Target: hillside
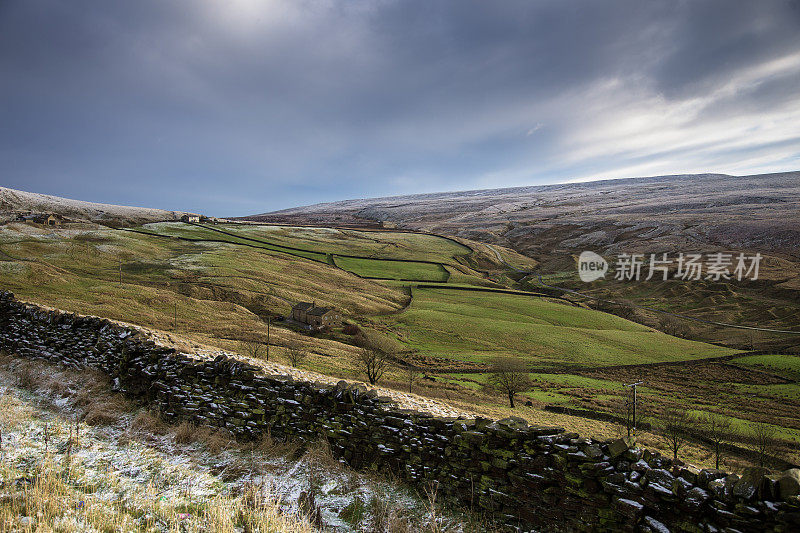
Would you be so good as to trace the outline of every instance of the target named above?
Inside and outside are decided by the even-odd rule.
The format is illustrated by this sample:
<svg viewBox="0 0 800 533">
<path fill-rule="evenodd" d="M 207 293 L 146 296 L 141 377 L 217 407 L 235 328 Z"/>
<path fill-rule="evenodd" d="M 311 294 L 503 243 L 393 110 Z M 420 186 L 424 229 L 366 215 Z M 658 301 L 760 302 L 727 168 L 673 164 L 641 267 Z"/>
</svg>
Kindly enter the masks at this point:
<svg viewBox="0 0 800 533">
<path fill-rule="evenodd" d="M 247 217 L 251 220 L 286 223 L 374 225 L 387 220 L 400 227 L 452 235 L 507 247 L 537 261 L 538 266 L 522 285 L 532 289 L 539 287 L 539 274 L 547 283 L 617 302 L 629 302 L 698 319 L 775 329 L 795 329 L 800 327 L 800 199 L 800 172 L 747 176 L 731 176 L 716 174 L 669 176 L 368 199 L 314 205 Z M 732 283 L 701 280 L 687 284 L 680 281 L 618 282 L 610 277 L 587 285 L 577 278 L 576 257 L 584 250 L 594 251 L 611 260 L 620 253 L 667 254 L 674 259 L 681 253 L 759 253 L 763 256 L 758 280 Z M 682 327 L 694 338 L 716 342 L 733 343 L 743 347 L 783 348 L 797 345 L 797 337 L 712 326 L 702 322 L 686 320 Z M 664 315 L 638 309 L 636 320 L 654 327 L 663 327 Z M 596 301 L 586 300 L 590 305 L 600 308 Z M 620 311 L 606 305 L 604 310 Z"/>
<path fill-rule="evenodd" d="M 42 213 L 57 214 L 73 220 L 86 221 L 126 223 L 132 224 L 163 220 L 175 220 L 180 218 L 184 212 L 89 202 L 36 193 L 27 192 L 4 187 L 0 187 L 0 220 L 10 220 L 20 213 Z"/>
<path fill-rule="evenodd" d="M 579 250 L 586 248 L 616 250 L 635 242 L 655 251 L 665 246 L 712 245 L 748 248 L 757 245 L 767 251 L 800 252 L 800 216 L 800 195 L 800 172 L 749 176 L 732 176 L 716 174 L 665 176 L 512 188 L 426 194 L 325 203 L 246 217 L 250 220 L 279 222 L 348 223 L 390 221 L 408 228 L 427 230 L 508 244 L 531 255 L 551 252 L 556 249 Z"/>
<path fill-rule="evenodd" d="M 800 421 L 795 414 L 798 398 L 792 361 L 772 357 L 736 360 L 745 355 L 730 346 L 712 345 L 690 336 L 668 334 L 641 321 L 594 309 L 579 297 L 556 296 L 521 273 L 546 269 L 538 261 L 502 246 L 428 232 L 368 228 L 237 223 L 200 224 L 165 221 L 119 228 L 74 223 L 56 229 L 14 222 L 0 226 L 0 289 L 12 290 L 19 298 L 70 311 L 107 317 L 151 329 L 171 342 L 180 338 L 189 350 L 213 351 L 221 349 L 248 354 L 252 344 L 261 345 L 259 356 L 273 363 L 290 363 L 293 350 L 304 354 L 297 366 L 338 379 L 365 379 L 359 363 L 360 346 L 367 344 L 389 353 L 392 360 L 378 384 L 396 390 L 409 390 L 462 411 L 494 418 L 515 415 L 541 424 L 542 420 L 593 435 L 614 435 L 617 425 L 551 410 L 564 408 L 614 415 L 622 412 L 625 398 L 622 384 L 646 375 L 654 380 L 638 392 L 649 414 L 677 404 L 701 413 L 711 409 L 729 416 L 744 434 L 755 420 L 774 424 L 781 438 L 781 455 L 797 462 L 792 442 L 800 435 Z M 517 409 L 508 408 L 507 400 L 488 384 L 495 358 L 508 355 L 525 363 L 533 386 L 519 395 Z M 340 310 L 349 327 L 311 333 L 283 320 L 301 300 Z M 723 295 L 707 289 L 720 307 L 739 303 L 741 288 L 735 287 Z M 671 306 L 679 299 L 658 296 L 658 287 L 642 285 L 657 304 Z M 706 461 L 705 451 L 696 451 L 693 460 Z"/>
</svg>

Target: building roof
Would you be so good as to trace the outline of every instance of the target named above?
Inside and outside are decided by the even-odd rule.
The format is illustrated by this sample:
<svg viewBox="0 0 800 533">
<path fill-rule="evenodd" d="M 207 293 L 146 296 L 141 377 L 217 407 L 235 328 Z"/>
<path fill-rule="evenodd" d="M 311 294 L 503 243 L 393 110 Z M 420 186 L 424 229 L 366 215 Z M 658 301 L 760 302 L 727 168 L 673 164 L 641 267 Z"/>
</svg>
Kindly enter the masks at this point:
<svg viewBox="0 0 800 533">
<path fill-rule="evenodd" d="M 321 316 L 333 310 L 332 308 L 320 307 L 315 307 L 307 312 L 310 315 L 317 316 Z"/>
<path fill-rule="evenodd" d="M 309 302 L 299 302 L 293 306 L 293 310 L 299 310 L 303 311 L 304 310 L 306 311 L 310 309 L 314 308 L 314 304 Z"/>
<path fill-rule="evenodd" d="M 50 218 L 60 219 L 61 217 L 55 214 L 26 214 L 22 215 L 18 215 L 18 220 L 33 221 L 41 221 L 46 220 Z"/>
</svg>

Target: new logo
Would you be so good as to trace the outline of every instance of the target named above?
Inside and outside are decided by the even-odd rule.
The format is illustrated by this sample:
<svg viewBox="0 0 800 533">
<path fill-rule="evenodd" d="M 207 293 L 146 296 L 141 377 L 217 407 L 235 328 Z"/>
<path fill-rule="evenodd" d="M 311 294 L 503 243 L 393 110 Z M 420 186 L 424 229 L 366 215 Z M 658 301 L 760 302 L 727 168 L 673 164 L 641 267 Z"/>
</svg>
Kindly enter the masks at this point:
<svg viewBox="0 0 800 533">
<path fill-rule="evenodd" d="M 578 271 L 580 279 L 584 282 L 591 282 L 604 277 L 608 269 L 608 263 L 604 258 L 595 252 L 587 251 L 583 251 L 578 258 Z"/>
</svg>

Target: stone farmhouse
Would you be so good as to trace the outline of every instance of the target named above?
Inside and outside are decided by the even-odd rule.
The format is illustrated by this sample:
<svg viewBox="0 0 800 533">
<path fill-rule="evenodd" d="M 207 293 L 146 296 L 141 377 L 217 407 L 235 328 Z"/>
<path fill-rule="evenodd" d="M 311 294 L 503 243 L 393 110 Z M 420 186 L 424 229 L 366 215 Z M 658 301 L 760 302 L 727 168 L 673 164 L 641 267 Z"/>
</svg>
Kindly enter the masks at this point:
<svg viewBox="0 0 800 533">
<path fill-rule="evenodd" d="M 181 219 L 184 222 L 195 223 L 199 223 L 201 220 L 201 215 L 188 213 L 182 216 Z"/>
<path fill-rule="evenodd" d="M 17 221 L 22 222 L 29 222 L 51 227 L 59 227 L 62 220 L 60 216 L 53 214 L 22 214 L 17 217 Z"/>
<path fill-rule="evenodd" d="M 341 325 L 342 318 L 339 312 L 332 308 L 315 306 L 315 303 L 301 302 L 292 307 L 292 320 L 302 323 L 318 329 L 326 327 L 333 327 Z"/>
</svg>

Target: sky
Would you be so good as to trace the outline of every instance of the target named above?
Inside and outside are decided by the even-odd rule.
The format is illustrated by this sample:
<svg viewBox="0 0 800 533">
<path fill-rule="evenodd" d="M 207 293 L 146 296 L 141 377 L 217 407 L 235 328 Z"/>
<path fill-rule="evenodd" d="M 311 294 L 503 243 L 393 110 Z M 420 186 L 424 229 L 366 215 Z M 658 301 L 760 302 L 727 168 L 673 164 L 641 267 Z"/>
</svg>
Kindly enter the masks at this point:
<svg viewBox="0 0 800 533">
<path fill-rule="evenodd" d="M 670 174 L 719 172 L 739 175 L 800 170 L 800 0 L 587 1 L 355 0 L 0 0 L 0 186 L 85 200 L 236 216 L 343 199 Z"/>
</svg>

